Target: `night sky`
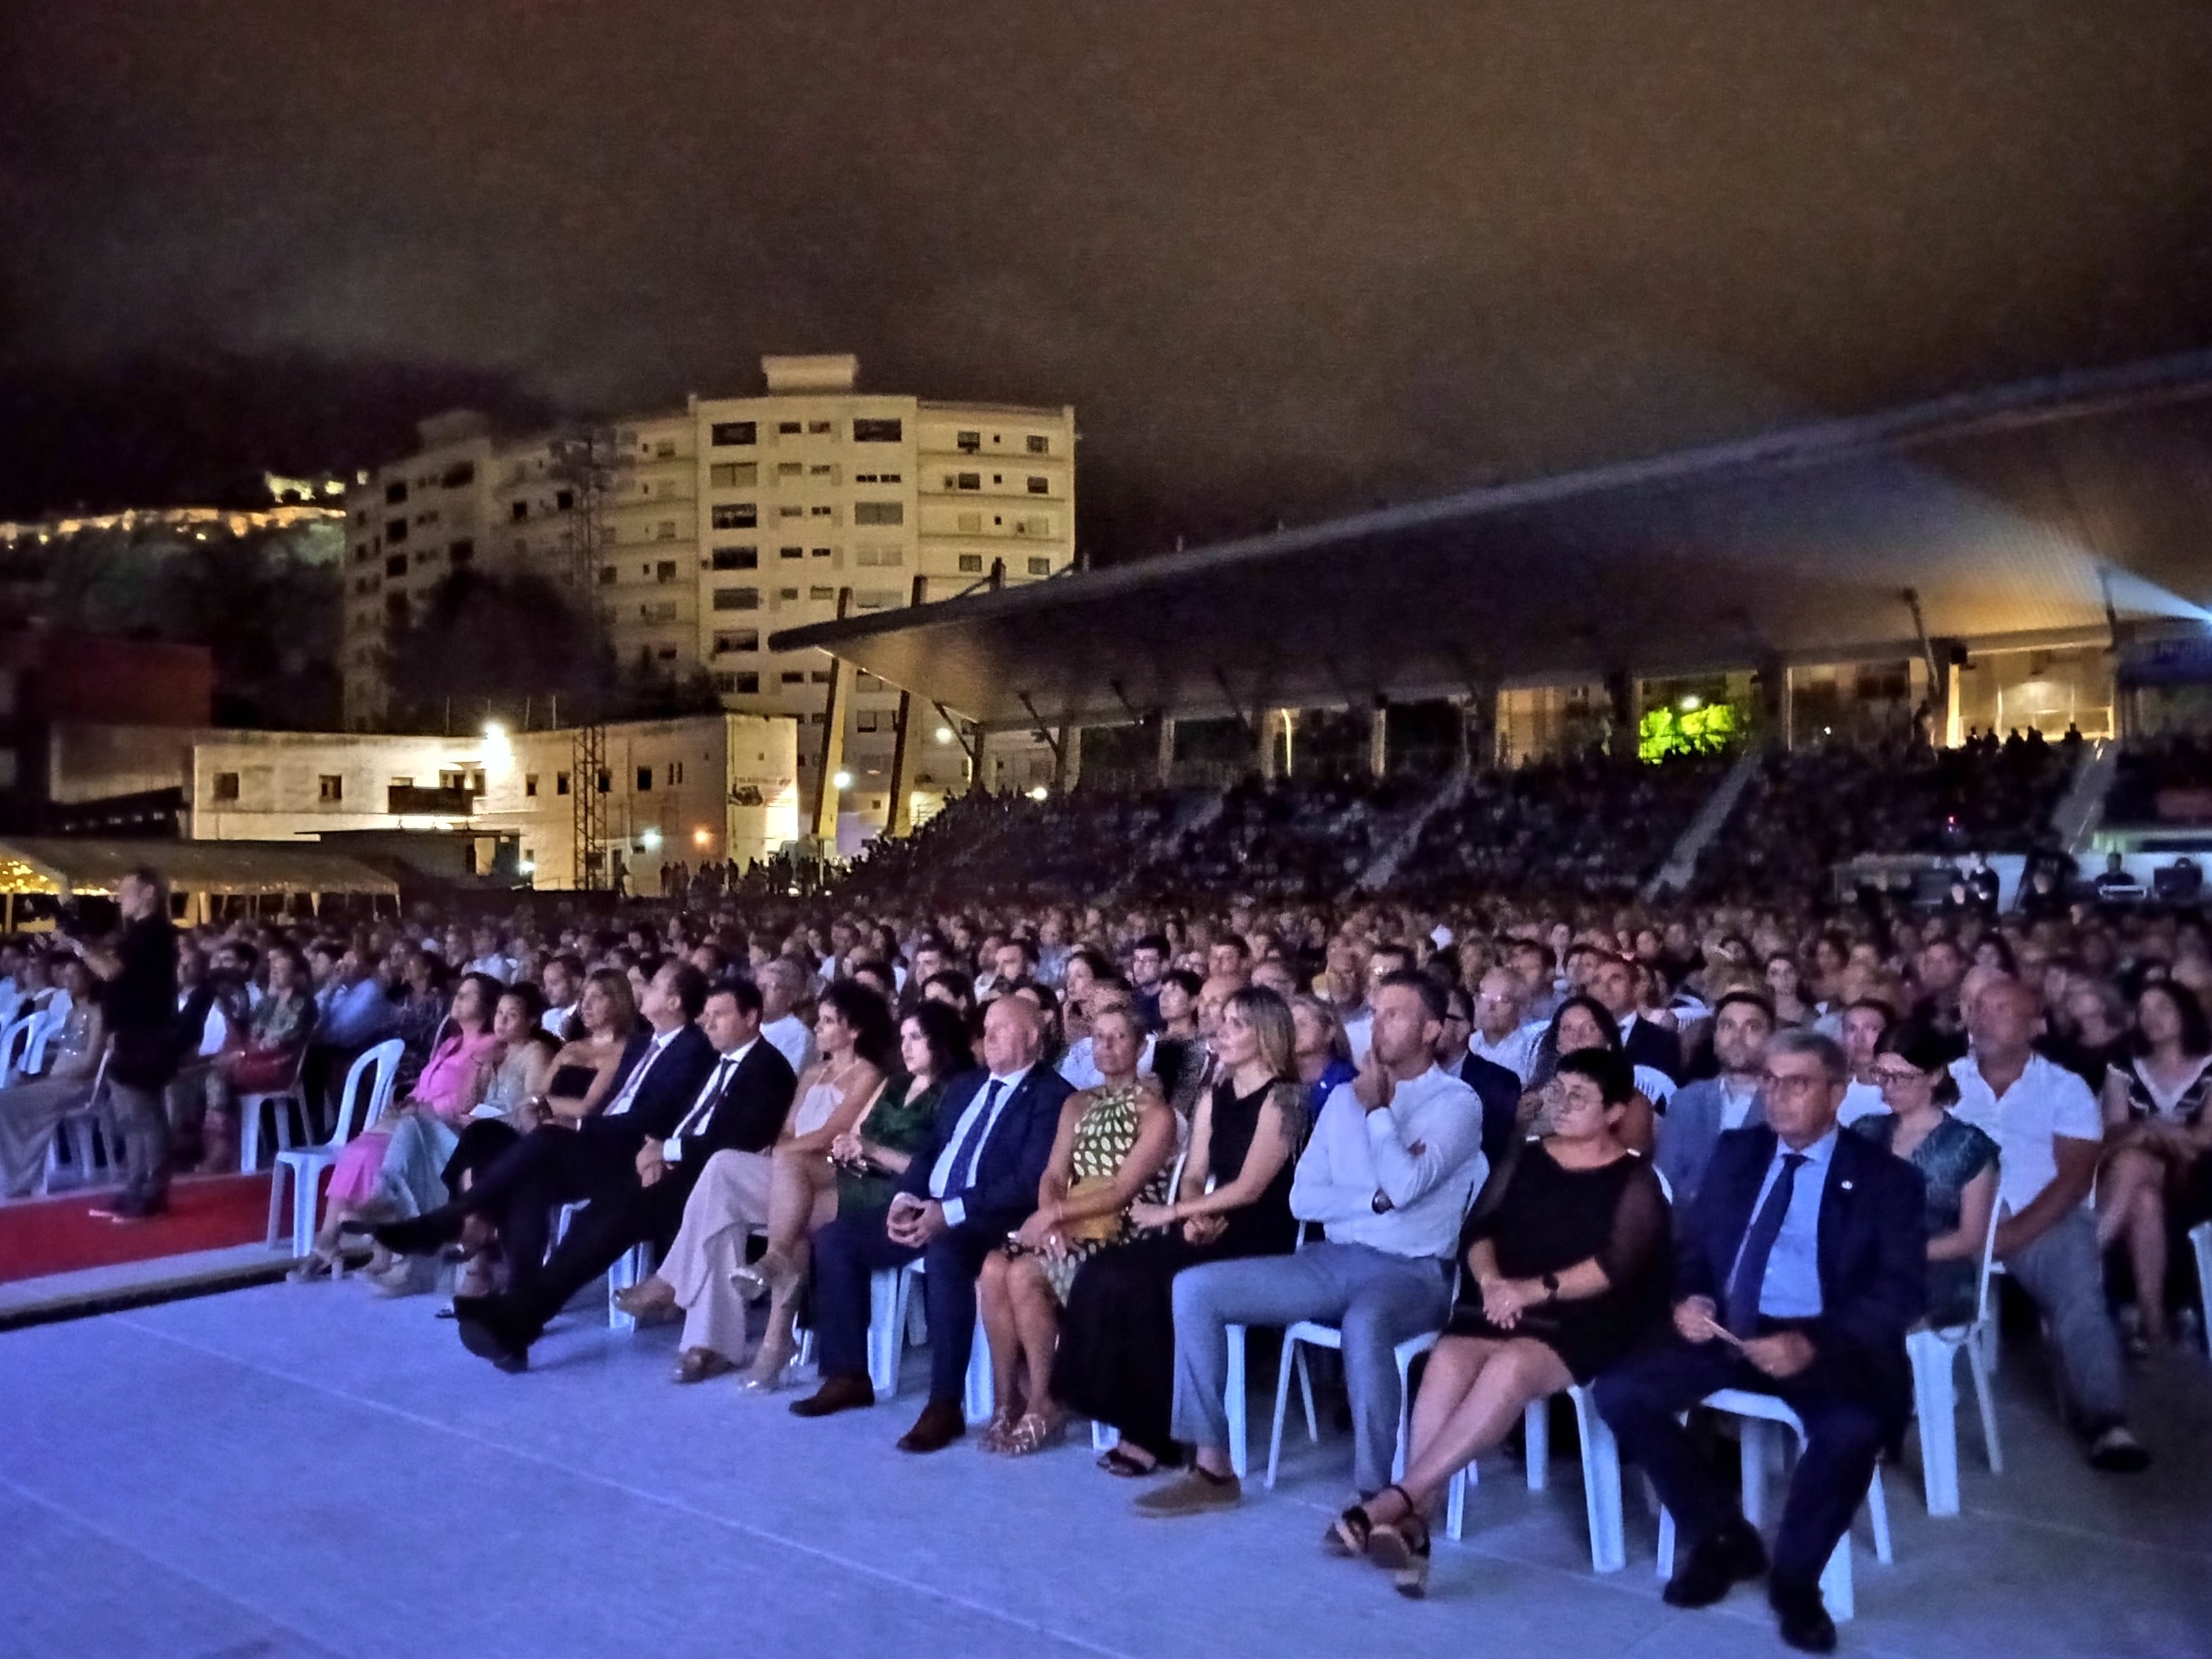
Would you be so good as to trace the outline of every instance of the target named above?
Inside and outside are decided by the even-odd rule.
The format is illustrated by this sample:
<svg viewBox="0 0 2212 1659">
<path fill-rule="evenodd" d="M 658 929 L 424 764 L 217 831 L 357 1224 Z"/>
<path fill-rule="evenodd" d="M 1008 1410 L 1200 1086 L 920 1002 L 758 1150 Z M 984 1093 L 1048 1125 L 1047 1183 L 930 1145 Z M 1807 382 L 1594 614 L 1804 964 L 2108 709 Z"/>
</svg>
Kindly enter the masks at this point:
<svg viewBox="0 0 2212 1659">
<path fill-rule="evenodd" d="M 404 441 L 412 418 L 464 399 L 513 415 L 629 409 L 754 388 L 761 352 L 855 350 L 872 388 L 1076 404 L 1084 435 L 1085 534 L 1103 558 L 1595 459 L 1640 453 L 2025 375 L 2212 344 L 2212 7 L 2159 0 L 2111 4 L 1646 0 L 1642 3 L 920 3 L 914 0 L 584 4 L 10 2 L 0 35 L 0 511 L 202 493 L 242 470 L 369 460 Z"/>
</svg>

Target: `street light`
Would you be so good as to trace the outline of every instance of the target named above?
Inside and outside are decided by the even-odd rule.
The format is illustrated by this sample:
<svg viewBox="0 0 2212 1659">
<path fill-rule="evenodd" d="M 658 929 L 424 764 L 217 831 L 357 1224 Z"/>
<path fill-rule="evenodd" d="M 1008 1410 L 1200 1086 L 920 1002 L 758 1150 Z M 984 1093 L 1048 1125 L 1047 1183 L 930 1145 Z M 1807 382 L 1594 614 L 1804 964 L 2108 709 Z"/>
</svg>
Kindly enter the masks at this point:
<svg viewBox="0 0 2212 1659">
<path fill-rule="evenodd" d="M 954 735 L 952 729 L 949 725 L 940 725 L 936 728 L 934 735 L 935 741 L 940 744 L 948 744 L 952 741 Z"/>
<path fill-rule="evenodd" d="M 833 775 L 832 781 L 836 787 L 841 790 L 849 788 L 853 781 L 852 775 L 848 770 L 841 769 Z"/>
<path fill-rule="evenodd" d="M 695 829 L 692 838 L 695 845 L 702 848 L 708 847 L 711 839 L 710 831 L 704 826 Z"/>
<path fill-rule="evenodd" d="M 647 852 L 658 851 L 662 844 L 662 835 L 657 828 L 647 828 L 641 831 L 639 838 L 641 846 Z"/>
</svg>

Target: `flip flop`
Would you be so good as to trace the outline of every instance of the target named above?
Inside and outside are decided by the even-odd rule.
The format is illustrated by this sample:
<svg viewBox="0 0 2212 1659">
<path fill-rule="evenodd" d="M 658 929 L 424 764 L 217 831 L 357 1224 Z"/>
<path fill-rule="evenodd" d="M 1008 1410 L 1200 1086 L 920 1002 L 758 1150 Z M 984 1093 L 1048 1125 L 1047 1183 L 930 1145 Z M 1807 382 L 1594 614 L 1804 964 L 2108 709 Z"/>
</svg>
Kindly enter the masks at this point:
<svg viewBox="0 0 2212 1659">
<path fill-rule="evenodd" d="M 1144 1478 L 1159 1472 L 1160 1465 L 1156 1462 L 1149 1465 L 1139 1462 L 1117 1445 L 1098 1458 L 1097 1467 L 1118 1478 L 1133 1479 Z"/>
</svg>

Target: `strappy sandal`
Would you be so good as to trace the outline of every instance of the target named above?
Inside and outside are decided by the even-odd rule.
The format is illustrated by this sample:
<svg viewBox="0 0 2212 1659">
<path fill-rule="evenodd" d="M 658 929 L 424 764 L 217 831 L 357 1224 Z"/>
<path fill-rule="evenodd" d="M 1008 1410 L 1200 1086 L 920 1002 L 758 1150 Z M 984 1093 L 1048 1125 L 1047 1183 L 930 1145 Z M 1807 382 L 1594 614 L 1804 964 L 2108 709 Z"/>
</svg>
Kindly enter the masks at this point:
<svg viewBox="0 0 2212 1659">
<path fill-rule="evenodd" d="M 1007 1455 L 1026 1456 L 1060 1443 L 1066 1436 L 1066 1419 L 1051 1422 L 1036 1412 L 1024 1413 L 1007 1437 L 1002 1449 Z"/>
<path fill-rule="evenodd" d="M 1431 1537 L 1426 1520 L 1409 1503 L 1408 1513 L 1396 1522 L 1374 1526 L 1370 1540 L 1369 1559 L 1377 1566 L 1392 1574 L 1397 1593 L 1412 1600 L 1425 1597 L 1431 1564 Z"/>
<path fill-rule="evenodd" d="M 317 1248 L 292 1267 L 287 1276 L 293 1283 L 308 1283 L 319 1279 L 333 1279 L 337 1278 L 340 1259 Z"/>
<path fill-rule="evenodd" d="M 1145 1478 L 1158 1472 L 1161 1467 L 1157 1462 L 1150 1464 L 1140 1462 L 1118 1444 L 1106 1452 L 1097 1461 L 1097 1468 L 1118 1478 L 1131 1479 Z"/>
<path fill-rule="evenodd" d="M 1379 1529 L 1365 1506 L 1385 1492 L 1395 1492 L 1412 1511 L 1411 1501 L 1401 1487 L 1390 1484 L 1342 1511 L 1323 1537 L 1324 1551 L 1334 1556 L 1358 1559 L 1369 1555 L 1372 1538 Z"/>
<path fill-rule="evenodd" d="M 1017 1425 L 1017 1416 L 1010 1410 L 1002 1408 L 995 1411 L 978 1438 L 978 1449 L 988 1453 L 1005 1453 L 1008 1449 L 1008 1443 Z"/>
</svg>

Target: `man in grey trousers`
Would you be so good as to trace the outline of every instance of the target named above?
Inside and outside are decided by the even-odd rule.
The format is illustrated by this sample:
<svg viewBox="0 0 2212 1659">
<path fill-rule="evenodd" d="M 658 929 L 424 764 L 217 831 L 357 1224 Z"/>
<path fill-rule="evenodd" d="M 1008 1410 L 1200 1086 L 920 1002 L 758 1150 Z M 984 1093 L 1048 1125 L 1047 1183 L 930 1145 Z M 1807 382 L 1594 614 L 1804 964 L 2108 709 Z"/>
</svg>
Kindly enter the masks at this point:
<svg viewBox="0 0 2212 1659">
<path fill-rule="evenodd" d="M 1436 982 L 1415 972 L 1391 973 L 1374 991 L 1371 1049 L 1358 1080 L 1336 1087 L 1326 1103 L 1297 1168 L 1290 1204 L 1301 1221 L 1322 1223 L 1326 1239 L 1293 1255 L 1208 1263 L 1186 1270 L 1175 1279 L 1176 1364 L 1171 1420 L 1175 1437 L 1195 1448 L 1192 1467 L 1180 1480 L 1136 1500 L 1140 1513 L 1165 1517 L 1234 1506 L 1242 1494 L 1232 1465 L 1224 1393 L 1228 1373 L 1226 1328 L 1232 1324 L 1282 1327 L 1305 1319 L 1338 1326 L 1354 1426 L 1356 1486 L 1365 1494 L 1390 1480 L 1402 1401 L 1394 1350 L 1401 1341 L 1441 1328 L 1448 1316 L 1451 1266 L 1466 1209 L 1486 1176 L 1480 1103 L 1472 1089 L 1434 1062 L 1446 1001 Z"/>
</svg>

